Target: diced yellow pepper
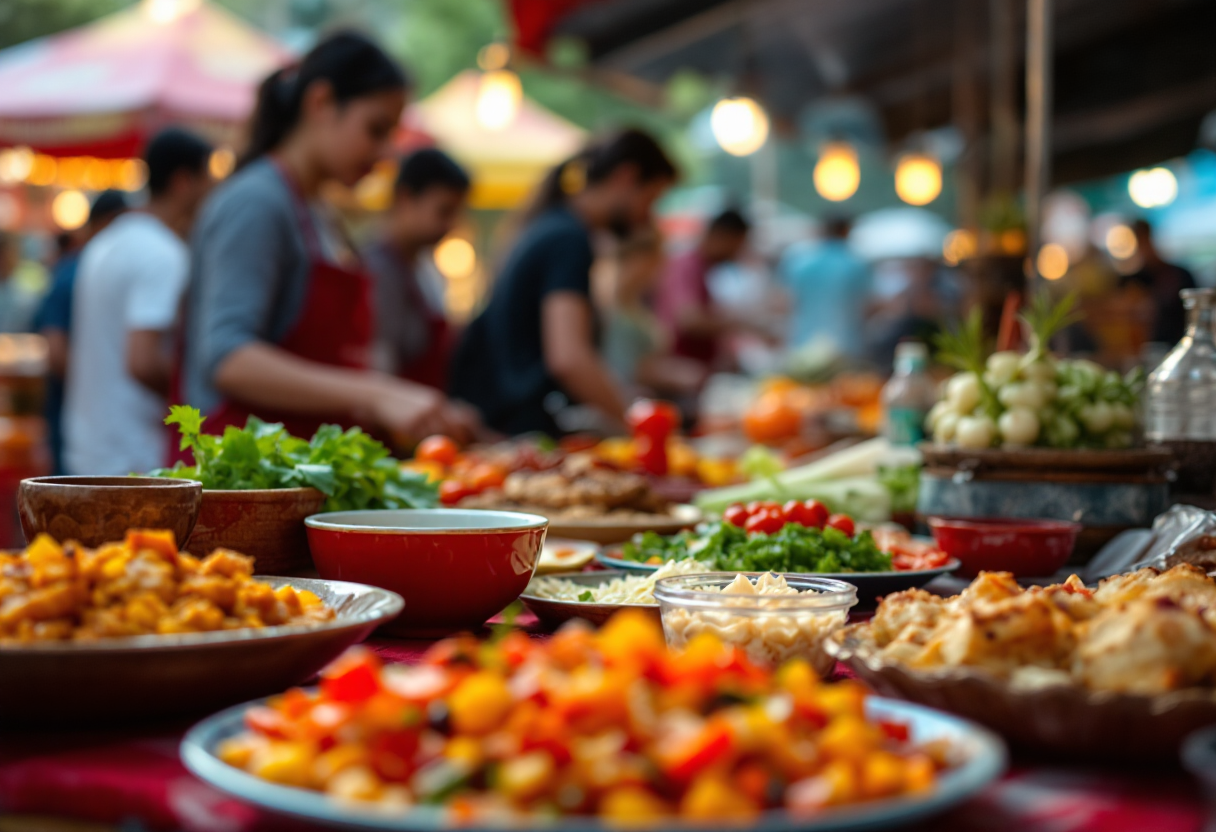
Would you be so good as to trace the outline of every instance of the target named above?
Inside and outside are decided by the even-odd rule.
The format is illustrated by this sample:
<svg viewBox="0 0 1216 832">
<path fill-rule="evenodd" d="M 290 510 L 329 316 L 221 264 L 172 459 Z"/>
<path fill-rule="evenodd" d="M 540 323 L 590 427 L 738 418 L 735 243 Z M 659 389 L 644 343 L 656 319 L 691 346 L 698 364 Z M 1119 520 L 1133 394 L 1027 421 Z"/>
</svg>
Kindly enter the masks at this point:
<svg viewBox="0 0 1216 832">
<path fill-rule="evenodd" d="M 312 781 L 314 750 L 310 744 L 296 741 L 275 741 L 258 748 L 253 754 L 249 764 L 249 771 L 260 778 L 286 785 L 301 787 L 308 787 Z"/>
<path fill-rule="evenodd" d="M 656 819 L 661 818 L 669 814 L 668 806 L 657 796 L 645 788 L 630 786 L 614 789 L 606 794 L 600 801 L 599 812 L 605 822 L 617 826 L 648 825 Z"/>
<path fill-rule="evenodd" d="M 704 773 L 695 780 L 680 803 L 680 815 L 686 819 L 711 821 L 722 820 L 742 820 L 751 818 L 758 813 L 759 807 L 718 773 Z"/>
<path fill-rule="evenodd" d="M 511 694 L 503 677 L 496 673 L 482 671 L 471 675 L 461 682 L 449 699 L 449 711 L 452 722 L 458 732 L 478 735 L 487 733 L 498 727 L 507 716 L 512 706 Z"/>
<path fill-rule="evenodd" d="M 866 796 L 876 798 L 897 794 L 903 790 L 907 779 L 906 764 L 902 759 L 888 752 L 878 751 L 866 757 L 861 765 L 861 787 Z"/>
<path fill-rule="evenodd" d="M 860 719 L 864 719 L 867 692 L 860 684 L 852 681 L 844 681 L 829 685 L 824 685 L 819 690 L 816 704 L 825 712 L 831 716 L 849 715 Z"/>
<path fill-rule="evenodd" d="M 910 792 L 924 791 L 932 788 L 936 778 L 936 767 L 933 761 L 927 756 L 920 753 L 907 759 L 905 767 L 905 781 L 904 788 Z"/>
<path fill-rule="evenodd" d="M 444 479 L 447 473 L 445 467 L 440 462 L 433 460 L 415 460 L 404 461 L 401 465 L 402 469 L 417 472 L 425 475 L 428 483 L 433 483 L 438 482 Z"/>
<path fill-rule="evenodd" d="M 691 477 L 697 474 L 699 460 L 698 455 L 692 447 L 686 443 L 676 439 L 670 439 L 667 443 L 668 465 L 670 472 L 676 476 Z"/>
<path fill-rule="evenodd" d="M 859 760 L 879 746 L 882 738 L 880 732 L 862 719 L 852 716 L 842 716 L 833 720 L 824 730 L 819 741 L 820 751 L 829 757 L 850 760 Z"/>
<path fill-rule="evenodd" d="M 622 662 L 628 662 L 637 658 L 655 655 L 665 650 L 665 639 L 661 628 L 651 615 L 635 610 L 627 610 L 613 616 L 599 632 L 596 641 L 607 659 Z"/>
<path fill-rule="evenodd" d="M 711 487 L 721 487 L 735 482 L 738 478 L 738 467 L 731 459 L 702 459 L 697 461 L 695 469 L 698 479 L 704 484 Z"/>
<path fill-rule="evenodd" d="M 444 756 L 448 759 L 466 766 L 470 770 L 474 770 L 481 764 L 483 757 L 481 743 L 478 739 L 468 736 L 455 736 L 447 744 L 444 750 Z"/>
</svg>

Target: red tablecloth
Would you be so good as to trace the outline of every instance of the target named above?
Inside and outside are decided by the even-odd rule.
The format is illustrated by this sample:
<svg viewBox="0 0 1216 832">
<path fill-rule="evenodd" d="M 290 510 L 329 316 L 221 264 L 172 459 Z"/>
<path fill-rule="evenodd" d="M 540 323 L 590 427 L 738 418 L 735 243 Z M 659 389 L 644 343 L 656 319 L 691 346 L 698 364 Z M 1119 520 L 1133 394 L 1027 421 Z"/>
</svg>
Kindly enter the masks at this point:
<svg viewBox="0 0 1216 832">
<path fill-rule="evenodd" d="M 135 818 L 148 829 L 190 832 L 275 832 L 308 828 L 303 824 L 266 813 L 217 792 L 189 774 L 178 760 L 178 744 L 184 727 L 137 733 L 0 735 L 0 813 L 56 817 L 116 824 Z M 1000 781 L 977 798 L 942 817 L 912 827 L 923 832 L 1011 830 L 1031 832 L 1199 832 L 1205 813 L 1198 786 L 1181 770 L 1141 772 L 1018 764 Z M 386 661 L 413 662 L 427 646 L 427 642 L 377 640 L 370 643 Z"/>
</svg>

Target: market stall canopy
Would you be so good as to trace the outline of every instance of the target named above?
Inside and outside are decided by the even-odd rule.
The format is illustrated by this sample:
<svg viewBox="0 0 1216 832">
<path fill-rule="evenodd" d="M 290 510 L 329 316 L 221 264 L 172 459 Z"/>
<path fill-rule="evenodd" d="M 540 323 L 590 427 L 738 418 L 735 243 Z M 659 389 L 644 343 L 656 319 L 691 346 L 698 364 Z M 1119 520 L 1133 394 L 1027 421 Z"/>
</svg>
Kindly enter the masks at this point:
<svg viewBox="0 0 1216 832">
<path fill-rule="evenodd" d="M 284 47 L 219 7 L 202 0 L 145 0 L 138 4 L 77 29 L 27 42 L 0 52 L 0 145 L 27 145 L 39 151 L 61 156 L 83 155 L 116 158 L 137 155 L 148 135 L 169 124 L 180 124 L 197 130 L 217 142 L 233 143 L 250 111 L 258 82 L 291 56 Z"/>
<path fill-rule="evenodd" d="M 499 209 L 516 207 L 538 183 L 548 169 L 576 153 L 585 139 L 585 131 L 524 97 L 510 122 L 497 130 L 486 128 L 477 118 L 476 105 L 481 79 L 480 72 L 469 70 L 458 75 L 430 96 L 414 105 L 405 122 L 435 139 L 437 145 L 471 170 L 474 182 L 471 204 L 476 208 Z"/>
<path fill-rule="evenodd" d="M 1023 54 L 1024 2 L 966 0 L 510 0 L 521 47 L 540 53 L 549 39 L 563 35 L 585 43 L 593 64 L 661 84 L 686 67 L 713 77 L 732 75 L 780 118 L 795 121 L 810 102 L 829 96 L 861 95 L 879 109 L 888 140 L 895 144 L 911 133 L 947 124 L 957 115 L 959 79 L 968 75 L 983 87 L 992 65 L 991 22 L 986 9 L 1006 9 L 1008 31 L 1015 33 L 1008 47 L 1016 61 Z M 1209 0 L 1058 0 L 1054 5 L 1055 49 L 1054 166 L 1057 182 L 1096 177 L 1183 154 L 1195 146 L 1204 114 L 1216 107 L 1216 5 Z M 973 111 L 987 111 L 981 88 Z"/>
</svg>

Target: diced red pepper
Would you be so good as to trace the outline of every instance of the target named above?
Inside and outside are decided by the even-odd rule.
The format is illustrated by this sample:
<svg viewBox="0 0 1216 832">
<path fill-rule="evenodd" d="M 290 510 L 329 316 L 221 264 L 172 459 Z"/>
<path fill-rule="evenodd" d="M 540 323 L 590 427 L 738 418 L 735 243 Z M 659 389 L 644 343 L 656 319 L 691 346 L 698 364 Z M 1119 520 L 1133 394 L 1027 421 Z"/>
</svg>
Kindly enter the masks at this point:
<svg viewBox="0 0 1216 832">
<path fill-rule="evenodd" d="M 724 759 L 734 751 L 734 738 L 728 726 L 723 722 L 711 720 L 704 728 L 673 751 L 665 755 L 663 768 L 666 775 L 674 780 L 681 782 L 688 782 L 700 772 Z"/>
<path fill-rule="evenodd" d="M 900 742 L 908 742 L 910 735 L 908 725 L 904 723 L 882 720 L 878 720 L 877 725 L 888 738 Z"/>
<path fill-rule="evenodd" d="M 370 698 L 380 690 L 379 677 L 379 663 L 370 651 L 362 649 L 356 649 L 347 652 L 322 672 L 321 681 L 321 690 L 325 697 L 337 702 L 361 702 Z"/>
<path fill-rule="evenodd" d="M 280 711 L 266 706 L 253 706 L 246 711 L 244 719 L 246 726 L 253 731 L 268 737 L 279 739 L 286 739 L 289 735 L 290 722 Z"/>
</svg>

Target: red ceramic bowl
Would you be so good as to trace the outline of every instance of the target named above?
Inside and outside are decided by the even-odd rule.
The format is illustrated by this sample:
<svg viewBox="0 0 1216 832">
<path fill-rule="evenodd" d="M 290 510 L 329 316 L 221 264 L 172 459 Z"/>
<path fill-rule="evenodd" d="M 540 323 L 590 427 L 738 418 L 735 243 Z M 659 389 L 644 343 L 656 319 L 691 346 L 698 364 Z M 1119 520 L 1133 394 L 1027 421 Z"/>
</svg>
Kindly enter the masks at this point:
<svg viewBox="0 0 1216 832">
<path fill-rule="evenodd" d="M 1082 526 L 1073 522 L 1039 519 L 1007 518 L 962 518 L 930 517 L 927 522 L 937 543 L 946 554 L 959 560 L 962 566 L 954 573 L 962 577 L 975 577 L 980 571 L 1007 571 L 1018 577 L 1047 577 L 1053 575 L 1067 562 Z"/>
<path fill-rule="evenodd" d="M 374 585 L 398 593 L 406 601 L 404 610 L 392 623 L 382 626 L 383 632 L 404 637 L 432 638 L 463 630 L 475 630 L 518 598 L 530 580 L 538 563 L 547 527 L 546 517 L 522 513 L 463 509 L 424 509 L 416 510 L 345 511 L 313 515 L 305 520 L 313 561 L 322 578 Z"/>
</svg>

